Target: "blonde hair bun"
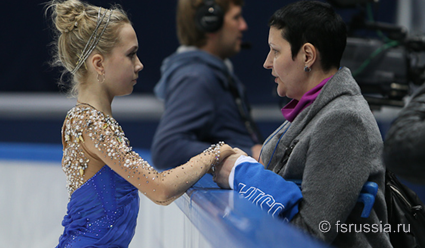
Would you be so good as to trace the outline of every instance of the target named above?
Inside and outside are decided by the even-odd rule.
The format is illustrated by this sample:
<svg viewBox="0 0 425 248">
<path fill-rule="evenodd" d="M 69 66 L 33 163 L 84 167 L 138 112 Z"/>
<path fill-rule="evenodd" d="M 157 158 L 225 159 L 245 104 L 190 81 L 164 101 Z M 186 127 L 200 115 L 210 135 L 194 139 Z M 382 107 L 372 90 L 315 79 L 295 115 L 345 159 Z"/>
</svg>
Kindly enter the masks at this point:
<svg viewBox="0 0 425 248">
<path fill-rule="evenodd" d="M 54 15 L 55 19 L 54 22 L 56 27 L 59 32 L 63 33 L 67 33 L 73 31 L 77 26 L 84 27 L 85 22 L 87 22 L 84 20 L 90 17 L 86 13 L 86 6 L 83 2 L 76 0 L 69 0 L 59 3 L 54 3 Z"/>
<path fill-rule="evenodd" d="M 119 39 L 118 34 L 121 26 L 126 23 L 130 23 L 127 15 L 119 5 L 113 5 L 110 9 L 106 9 L 78 0 L 51 0 L 46 6 L 46 14 L 51 13 L 51 18 L 54 28 L 52 27 L 55 34 L 54 51 L 54 58 L 53 65 L 62 67 L 65 69 L 61 79 L 65 73 L 72 72 L 71 78 L 72 80 L 70 88 L 70 94 L 74 96 L 78 93 L 79 82 L 84 81 L 84 78 L 87 74 L 87 69 L 85 65 L 85 61 L 79 62 L 79 58 L 83 56 L 89 42 L 94 32 L 101 32 L 101 36 L 95 36 L 97 40 L 91 51 L 105 55 L 109 54 Z M 103 19 L 107 12 L 109 17 Z M 59 85 L 65 85 L 61 81 Z"/>
</svg>

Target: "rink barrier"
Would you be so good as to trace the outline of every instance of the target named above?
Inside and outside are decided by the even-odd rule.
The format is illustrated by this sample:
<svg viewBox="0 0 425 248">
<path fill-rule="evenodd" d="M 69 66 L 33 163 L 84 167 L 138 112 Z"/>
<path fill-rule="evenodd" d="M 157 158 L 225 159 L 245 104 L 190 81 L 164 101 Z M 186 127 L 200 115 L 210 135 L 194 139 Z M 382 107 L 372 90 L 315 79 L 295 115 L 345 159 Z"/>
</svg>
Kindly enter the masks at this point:
<svg viewBox="0 0 425 248">
<path fill-rule="evenodd" d="M 274 218 L 233 190 L 226 190 L 218 188 L 212 179 L 211 175 L 207 174 L 202 178 L 180 198 L 176 200 L 176 203 L 199 231 L 213 247 L 233 247 L 256 248 L 260 247 L 275 248 L 273 247 L 310 248 L 329 247 L 315 240 L 297 228 L 280 219 Z"/>
<path fill-rule="evenodd" d="M 200 233 L 209 244 L 213 247 L 221 248 L 226 247 L 238 247 L 251 248 L 265 247 L 270 248 L 277 247 L 306 248 L 310 247 L 314 248 L 327 247 L 291 225 L 279 219 L 275 219 L 240 195 L 232 190 L 228 190 L 220 189 L 213 181 L 211 175 L 207 174 L 202 178 L 181 197 L 174 202 L 195 227 L 195 231 Z M 17 143 L 5 143 L 0 142 L 0 160 L 21 160 L 55 162 L 54 164 L 60 165 L 62 154 L 62 149 L 61 145 Z M 135 149 L 144 159 L 150 162 L 150 154 L 148 150 L 142 149 Z M 189 239 L 194 236 L 189 233 L 184 236 Z M 187 228 L 188 232 L 194 232 L 192 228 Z M 186 241 L 186 243 L 191 243 L 191 241 Z"/>
</svg>

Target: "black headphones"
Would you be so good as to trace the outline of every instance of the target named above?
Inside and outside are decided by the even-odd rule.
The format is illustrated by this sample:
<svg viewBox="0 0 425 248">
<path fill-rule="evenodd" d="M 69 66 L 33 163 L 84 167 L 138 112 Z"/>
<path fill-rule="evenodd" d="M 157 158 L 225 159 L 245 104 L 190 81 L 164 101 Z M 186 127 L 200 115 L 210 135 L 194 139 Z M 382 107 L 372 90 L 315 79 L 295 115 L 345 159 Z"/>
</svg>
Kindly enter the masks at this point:
<svg viewBox="0 0 425 248">
<path fill-rule="evenodd" d="M 220 6 L 216 4 L 214 0 L 205 0 L 198 8 L 195 15 L 195 19 L 196 27 L 201 31 L 207 33 L 211 33 L 217 31 L 221 28 L 223 24 L 224 14 Z"/>
</svg>

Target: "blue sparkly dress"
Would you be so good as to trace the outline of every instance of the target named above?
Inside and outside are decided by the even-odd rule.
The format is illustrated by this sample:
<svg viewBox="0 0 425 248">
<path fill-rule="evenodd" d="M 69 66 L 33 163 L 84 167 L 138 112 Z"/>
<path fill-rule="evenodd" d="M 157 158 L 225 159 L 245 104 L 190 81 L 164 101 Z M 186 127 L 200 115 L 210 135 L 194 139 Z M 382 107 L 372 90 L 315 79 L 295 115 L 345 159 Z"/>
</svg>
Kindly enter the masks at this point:
<svg viewBox="0 0 425 248">
<path fill-rule="evenodd" d="M 62 223 L 65 229 L 63 234 L 60 238 L 58 247 L 127 247 L 134 236 L 137 217 L 139 209 L 139 202 L 138 189 L 129 183 L 106 165 L 103 168 L 78 189 L 74 191 L 68 204 L 68 211 Z"/>
<path fill-rule="evenodd" d="M 206 173 L 216 161 L 216 153 L 210 151 L 197 155 L 185 164 L 173 169 L 162 172 L 158 172 L 137 154 L 132 149 L 121 127 L 116 120 L 87 104 L 78 104 L 67 113 L 62 129 L 62 138 L 63 150 L 62 167 L 67 179 L 67 188 L 70 200 L 67 207 L 67 213 L 62 223 L 64 231 L 59 240 L 58 248 L 69 247 L 127 247 L 134 236 L 139 206 L 139 192 L 157 204 L 162 205 L 168 205 L 183 193 Z"/>
</svg>

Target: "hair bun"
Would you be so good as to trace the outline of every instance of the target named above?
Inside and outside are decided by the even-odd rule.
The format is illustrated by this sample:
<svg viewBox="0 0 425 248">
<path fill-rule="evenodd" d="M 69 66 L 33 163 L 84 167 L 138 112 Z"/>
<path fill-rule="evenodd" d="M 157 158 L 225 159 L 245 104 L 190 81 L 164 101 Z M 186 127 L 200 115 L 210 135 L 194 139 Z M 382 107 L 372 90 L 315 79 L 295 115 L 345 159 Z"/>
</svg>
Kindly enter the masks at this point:
<svg viewBox="0 0 425 248">
<path fill-rule="evenodd" d="M 85 12 L 86 8 L 85 4 L 77 0 L 68 0 L 61 3 L 57 3 L 55 8 L 56 16 L 55 21 L 56 27 L 61 33 L 65 33 L 73 31 L 77 27 L 82 24 L 79 22 L 86 16 Z"/>
</svg>

